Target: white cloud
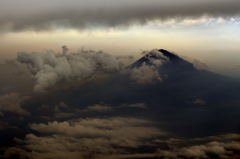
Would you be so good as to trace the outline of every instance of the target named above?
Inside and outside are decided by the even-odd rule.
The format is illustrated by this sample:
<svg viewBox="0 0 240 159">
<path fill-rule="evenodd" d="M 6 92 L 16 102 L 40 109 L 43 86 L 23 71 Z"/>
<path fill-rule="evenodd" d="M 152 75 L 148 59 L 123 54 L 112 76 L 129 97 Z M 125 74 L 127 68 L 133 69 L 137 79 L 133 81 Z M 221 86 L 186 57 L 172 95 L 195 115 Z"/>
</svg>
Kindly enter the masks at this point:
<svg viewBox="0 0 240 159">
<path fill-rule="evenodd" d="M 87 79 L 100 72 L 103 73 L 112 73 L 122 68 L 123 64 L 121 60 L 117 60 L 120 59 L 100 51 L 97 52 L 89 50 L 82 50 L 78 52 L 70 54 L 56 54 L 51 52 L 47 53 L 19 53 L 17 59 L 19 62 L 24 63 L 28 65 L 36 80 L 36 84 L 34 90 L 39 92 L 44 91 L 50 87 L 54 86 L 57 83 L 63 81 L 70 81 L 74 79 L 79 81 Z"/>
</svg>

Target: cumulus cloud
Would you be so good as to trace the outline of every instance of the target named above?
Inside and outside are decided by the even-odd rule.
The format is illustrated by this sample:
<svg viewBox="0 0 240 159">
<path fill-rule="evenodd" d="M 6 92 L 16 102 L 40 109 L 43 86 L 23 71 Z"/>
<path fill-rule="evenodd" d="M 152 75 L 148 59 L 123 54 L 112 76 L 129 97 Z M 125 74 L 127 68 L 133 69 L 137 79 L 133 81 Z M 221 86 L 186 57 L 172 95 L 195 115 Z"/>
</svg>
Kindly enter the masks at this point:
<svg viewBox="0 0 240 159">
<path fill-rule="evenodd" d="M 121 144 L 128 146 L 135 146 L 133 141 L 139 138 L 148 138 L 153 135 L 163 135 L 164 133 L 154 127 L 154 123 L 153 122 L 141 119 L 133 118 L 113 117 L 115 118 L 111 118 L 101 119 L 95 118 L 77 119 L 72 121 L 56 122 L 51 122 L 47 124 L 31 124 L 30 127 L 35 130 L 45 134 L 57 134 L 70 136 L 77 137 L 104 137 L 106 138 L 111 137 L 115 140 L 122 140 Z M 136 129 L 135 135 L 128 132 L 134 132 Z M 143 131 L 136 131 L 141 130 Z"/>
<path fill-rule="evenodd" d="M 15 60 L 10 60 L 0 63 L 0 89 L 1 87 L 0 93 L 3 94 L 9 93 L 12 92 L 16 92 L 26 94 L 29 92 L 31 92 L 33 86 L 33 82 L 34 82 L 26 66 L 23 65 Z"/>
<path fill-rule="evenodd" d="M 193 146 L 186 147 L 177 149 L 175 150 L 167 151 L 159 150 L 156 156 L 161 157 L 163 157 L 167 159 L 180 158 L 185 158 L 189 159 L 192 158 L 201 159 L 220 158 L 226 159 L 229 158 L 238 158 L 239 156 L 240 155 L 236 155 L 240 152 L 240 146 L 239 142 L 233 141 L 231 142 L 211 142 L 204 144 Z"/>
<path fill-rule="evenodd" d="M 133 68 L 135 69 L 131 70 L 131 74 L 130 75 L 132 80 L 136 81 L 136 83 L 141 84 L 147 84 L 152 83 L 156 81 L 160 81 L 162 80 L 158 71 L 154 66 L 143 64 L 145 65 L 143 65 L 138 68 Z"/>
<path fill-rule="evenodd" d="M 183 158 L 190 159 L 200 159 L 221 158 L 225 159 L 230 158 L 237 158 L 240 151 L 240 146 L 239 142 L 240 138 L 239 134 L 229 134 L 217 136 L 194 138 L 174 138 L 168 137 L 160 130 L 155 128 L 152 122 L 145 120 L 133 118 L 116 118 L 102 119 L 91 118 L 87 119 L 78 119 L 77 121 L 53 122 L 46 124 L 35 124 L 30 126 L 44 136 L 40 136 L 32 134 L 27 134 L 24 140 L 16 139 L 17 142 L 21 144 L 21 146 L 10 147 L 1 157 L 9 158 L 17 154 L 22 157 L 26 157 L 32 159 L 52 159 L 57 158 L 64 159 L 68 158 L 79 159 L 83 158 L 96 159 L 122 159 L 131 158 L 135 159 L 146 158 L 181 159 Z M 141 146 L 145 146 L 152 147 L 152 153 L 148 153 L 134 150 L 133 148 L 141 148 Z M 159 149 L 163 145 L 168 148 Z M 89 130 L 90 136 L 85 132 Z M 85 131 L 83 134 L 80 130 Z M 91 130 L 87 128 L 93 128 Z"/>
<path fill-rule="evenodd" d="M 66 54 L 66 50 L 64 50 L 64 54 L 57 54 L 52 52 L 44 53 L 19 53 L 17 59 L 19 62 L 27 64 L 33 75 L 36 80 L 36 84 L 34 90 L 39 92 L 43 91 L 61 81 L 80 80 L 87 79 L 100 72 L 103 73 L 112 73 L 120 69 L 123 65 L 122 61 L 118 58 L 114 56 L 104 53 L 100 51 L 82 50 L 76 53 Z"/>
<path fill-rule="evenodd" d="M 29 97 L 24 96 L 22 97 L 21 95 L 14 93 L 8 93 L 10 94 L 1 95 L 0 98 L 0 112 L 4 113 L 8 112 L 17 114 L 22 115 L 29 115 L 29 112 L 22 108 L 21 105 L 23 101 L 29 98 Z"/>
<path fill-rule="evenodd" d="M 46 0 L 38 1 L 27 0 L 17 1 L 10 1 L 4 0 L 0 2 L 1 17 L 0 15 L 0 28 L 3 30 L 7 30 L 11 29 L 16 31 L 29 29 L 40 30 L 44 30 L 54 28 L 83 28 L 110 27 L 135 24 L 133 23 L 143 24 L 151 20 L 157 20 L 155 19 L 166 20 L 175 18 L 178 19 L 185 19 L 189 17 L 199 17 L 203 15 L 226 17 L 236 16 L 239 15 L 240 5 L 238 0 L 210 0 L 212 1 L 204 0 L 200 1 L 190 0 L 140 0 L 123 0 L 119 1 L 105 0 L 90 0 L 87 2 L 82 0 L 76 1 L 77 0 L 63 1 L 54 0 L 50 1 Z"/>
<path fill-rule="evenodd" d="M 238 134 L 229 134 L 225 135 L 207 137 L 204 137 L 196 139 L 195 138 L 191 139 L 176 139 L 171 138 L 164 141 L 162 142 L 168 145 L 175 143 L 174 147 L 170 147 L 166 150 L 160 149 L 156 150 L 156 152 L 152 153 L 145 153 L 127 154 L 123 154 L 113 155 L 108 159 L 127 159 L 125 158 L 131 159 L 154 158 L 159 159 L 157 158 L 170 159 L 206 159 L 219 158 L 224 159 L 235 158 L 239 158 L 240 149 L 240 145 L 239 141 L 240 139 L 240 135 Z M 191 145 L 188 144 L 192 141 L 196 141 L 196 140 L 201 141 L 206 141 L 198 145 L 196 142 L 195 142 Z M 229 140 L 230 138 L 234 140 Z M 234 139 L 232 138 L 234 135 Z"/>
<path fill-rule="evenodd" d="M 32 74 L 35 79 L 36 83 L 33 89 L 37 92 L 43 92 L 52 87 L 60 82 L 67 81 L 77 81 L 83 82 L 88 80 L 95 79 L 100 75 L 108 75 L 112 74 L 119 73 L 124 76 L 127 75 L 135 82 L 139 84 L 150 84 L 156 82 L 162 81 L 162 75 L 159 74 L 159 67 L 168 61 L 167 57 L 163 55 L 156 50 L 148 51 L 143 52 L 147 55 L 143 56 L 151 63 L 144 63 L 138 67 L 127 69 L 130 64 L 135 58 L 126 56 L 121 57 L 108 54 L 101 51 L 85 50 L 83 49 L 75 53 L 71 53 L 67 54 L 67 47 L 64 45 L 62 54 L 52 52 L 42 53 L 27 53 L 23 52 L 19 53 L 17 57 L 17 61 L 28 66 L 28 68 Z M 150 56 L 155 56 L 160 58 L 153 58 Z"/>
<path fill-rule="evenodd" d="M 142 119 L 123 117 L 115 117 L 111 118 L 94 118 L 78 119 L 61 122 L 50 122 L 46 124 L 31 124 L 29 127 L 43 135 L 39 136 L 34 134 L 27 134 L 24 140 L 18 139 L 16 141 L 25 146 L 21 147 L 13 147 L 6 151 L 4 157 L 10 157 L 15 154 L 20 154 L 22 158 L 24 156 L 35 159 L 45 159 L 43 158 L 53 159 L 58 158 L 63 159 L 70 158 L 74 159 L 89 158 L 98 158 L 101 156 L 107 156 L 112 154 L 125 153 L 127 148 L 137 148 L 141 146 L 145 146 L 151 144 L 150 140 L 155 137 L 164 136 L 165 132 L 156 127 L 154 122 Z"/>
</svg>

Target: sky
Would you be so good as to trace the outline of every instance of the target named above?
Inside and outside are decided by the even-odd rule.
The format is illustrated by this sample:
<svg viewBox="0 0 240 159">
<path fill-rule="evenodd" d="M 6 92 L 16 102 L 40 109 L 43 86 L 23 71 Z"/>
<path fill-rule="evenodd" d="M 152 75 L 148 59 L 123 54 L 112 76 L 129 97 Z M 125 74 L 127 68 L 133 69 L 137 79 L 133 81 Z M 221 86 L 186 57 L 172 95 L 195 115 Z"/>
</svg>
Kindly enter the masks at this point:
<svg viewBox="0 0 240 159">
<path fill-rule="evenodd" d="M 1 44 L 0 53 L 1 59 L 15 58 L 18 52 L 24 51 L 33 52 L 43 52 L 47 50 L 61 51 L 62 45 L 67 45 L 71 51 L 75 51 L 84 48 L 104 51 L 116 55 L 130 55 L 137 56 L 141 54 L 142 50 L 148 50 L 162 48 L 173 51 L 182 56 L 201 61 L 207 64 L 211 70 L 231 76 L 236 76 L 240 71 L 238 63 L 240 58 L 238 45 L 240 32 L 239 29 L 239 2 L 236 0 L 225 1 L 221 0 L 202 1 L 186 0 L 174 1 L 176 0 L 134 0 L 128 1 L 98 0 L 100 1 L 91 0 L 87 2 L 74 0 L 69 1 L 43 0 L 44 1 L 32 0 L 12 1 L 2 0 L 0 8 L 0 40 Z"/>
</svg>

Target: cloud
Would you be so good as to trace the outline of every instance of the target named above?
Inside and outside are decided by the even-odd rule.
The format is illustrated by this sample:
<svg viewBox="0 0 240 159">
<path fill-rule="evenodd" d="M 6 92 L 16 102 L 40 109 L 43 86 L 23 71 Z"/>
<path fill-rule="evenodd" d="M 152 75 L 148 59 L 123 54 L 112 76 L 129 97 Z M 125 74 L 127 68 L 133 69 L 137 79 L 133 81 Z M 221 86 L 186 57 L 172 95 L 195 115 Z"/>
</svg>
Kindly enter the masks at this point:
<svg viewBox="0 0 240 159">
<path fill-rule="evenodd" d="M 17 128 L 13 126 L 12 126 L 5 122 L 1 121 L 0 122 L 0 131 L 5 130 L 11 128 Z M 1 116 L 0 115 L 0 117 L 1 117 Z"/>
<path fill-rule="evenodd" d="M 159 150 L 157 156 L 167 158 L 165 159 L 180 158 L 184 158 L 188 159 L 192 158 L 201 159 L 220 158 L 235 158 L 234 156 L 238 157 L 237 156 L 237 152 L 238 154 L 240 151 L 240 146 L 239 142 L 233 141 L 235 142 L 210 142 L 205 144 L 187 147 L 182 148 L 175 150 L 169 151 L 165 151 Z"/>
<path fill-rule="evenodd" d="M 23 97 L 20 95 L 15 93 L 11 93 L 9 94 L 1 95 L 0 98 L 0 112 L 4 113 L 8 112 L 9 113 L 14 113 L 20 115 L 29 115 L 29 112 L 22 108 L 21 106 L 22 102 L 29 98 L 30 97 L 23 96 Z"/>
<path fill-rule="evenodd" d="M 64 54 L 57 54 L 52 52 L 44 53 L 19 53 L 17 59 L 20 62 L 27 65 L 36 80 L 36 85 L 34 86 L 34 90 L 39 92 L 43 92 L 48 88 L 53 86 L 57 83 L 63 81 L 69 81 L 73 80 L 79 81 L 88 79 L 99 73 L 113 73 L 116 71 L 121 69 L 124 65 L 120 59 L 114 56 L 98 51 L 85 50 L 81 50 L 80 52 L 68 54 L 64 51 Z"/>
<path fill-rule="evenodd" d="M 207 102 L 202 99 L 197 99 L 193 101 L 193 104 L 200 105 L 205 105 L 206 103 Z"/>
<path fill-rule="evenodd" d="M 125 106 L 125 104 L 121 106 L 124 107 L 136 108 L 147 109 L 148 108 L 146 104 L 142 103 L 136 103 L 132 104 L 127 104 Z"/>
<path fill-rule="evenodd" d="M 218 136 L 214 136 L 194 138 L 173 138 L 165 136 L 161 130 L 155 129 L 153 123 L 146 120 L 131 118 L 120 118 L 98 119 L 91 118 L 87 119 L 80 119 L 77 121 L 68 121 L 70 125 L 63 126 L 62 123 L 56 123 L 53 127 L 53 123 L 43 124 L 37 124 L 30 126 L 44 136 L 42 136 L 31 134 L 27 134 L 24 140 L 16 139 L 16 140 L 21 146 L 10 147 L 1 157 L 10 158 L 16 154 L 22 157 L 27 157 L 31 159 L 46 159 L 44 158 L 52 159 L 57 158 L 64 159 L 68 158 L 77 159 L 87 158 L 92 159 L 119 159 L 134 158 L 132 159 L 149 158 L 179 159 L 183 158 L 190 159 L 200 159 L 221 158 L 225 159 L 230 158 L 237 158 L 240 151 L 240 146 L 239 142 L 240 138 L 239 134 L 227 134 Z M 99 135 L 90 136 L 81 133 L 81 132 L 78 126 L 91 127 L 100 131 L 93 130 Z M 146 151 L 134 151 L 133 147 L 141 150 L 141 146 L 147 146 L 152 148 L 152 152 L 147 153 Z M 106 134 L 102 133 L 99 134 L 99 131 L 111 132 Z M 71 134 L 71 131 L 77 132 L 75 135 Z M 168 148 L 161 148 L 163 145 Z"/>
<path fill-rule="evenodd" d="M 77 137 L 104 137 L 106 138 L 111 137 L 115 140 L 122 140 L 130 145 L 125 146 L 130 146 L 131 141 L 140 138 L 148 138 L 153 135 L 163 135 L 164 133 L 157 129 L 153 127 L 154 123 L 153 122 L 141 119 L 133 118 L 114 117 L 112 118 L 107 118 L 105 119 L 99 118 L 76 119 L 72 121 L 56 122 L 51 122 L 47 124 L 31 124 L 30 127 L 35 130 L 41 133 L 48 134 L 57 134 L 70 136 Z M 135 131 L 134 135 L 128 132 L 133 132 L 136 130 L 142 130 L 140 131 Z M 125 145 L 124 143 L 121 144 Z M 131 145 L 135 146 L 134 144 Z"/>
<path fill-rule="evenodd" d="M 33 82 L 34 82 L 31 76 L 32 76 L 25 65 L 23 65 L 15 60 L 8 60 L 10 61 L 5 61 L 0 64 L 0 88 L 1 88 L 0 92 L 1 94 L 5 94 L 13 92 L 16 92 L 24 94 L 31 92 L 33 86 Z"/>
<path fill-rule="evenodd" d="M 169 60 L 167 57 L 160 53 L 159 52 L 158 50 L 154 49 L 155 50 L 147 51 L 143 51 L 143 55 L 144 53 L 145 55 L 143 58 L 147 59 L 149 63 L 145 62 L 143 62 L 143 64 L 138 67 L 134 67 L 134 68 L 130 70 L 130 78 L 134 81 L 139 84 L 150 84 L 158 81 L 162 81 L 163 79 L 159 72 L 159 67 L 163 64 L 168 62 Z M 150 57 L 152 56 L 160 57 L 158 59 Z"/>
<path fill-rule="evenodd" d="M 119 1 L 105 0 L 89 0 L 88 2 L 81 0 L 60 1 L 56 0 L 48 1 L 49 0 L 35 1 L 30 0 L 14 1 L 10 1 L 4 0 L 0 2 L 1 17 L 0 15 L 0 26 L 1 30 L 13 30 L 18 31 L 31 29 L 36 30 L 45 30 L 53 28 L 74 28 L 81 29 L 85 28 L 108 27 L 125 26 L 133 24 L 144 24 L 149 21 L 158 19 L 163 21 L 175 18 L 180 20 L 189 18 L 190 17 L 199 17 L 204 15 L 226 17 L 230 17 L 239 15 L 240 5 L 238 0 L 210 0 L 212 1 L 204 0 L 200 1 L 190 0 L 140 0 L 123 0 Z"/>
<path fill-rule="evenodd" d="M 110 106 L 98 104 L 96 104 L 94 105 L 88 106 L 88 107 L 82 110 L 79 111 L 81 112 L 106 112 L 111 111 L 114 109 Z"/>
<path fill-rule="evenodd" d="M 159 159 L 157 158 L 170 159 L 208 159 L 219 158 L 224 159 L 235 158 L 239 158 L 240 146 L 239 142 L 233 141 L 231 142 L 211 142 L 198 145 L 182 147 L 168 150 L 158 150 L 154 153 L 136 154 L 123 155 L 123 154 L 113 156 L 108 158 L 108 159 L 112 159 L 116 158 L 121 159 L 137 159 L 148 158 L 155 159 L 153 158 Z"/>
<path fill-rule="evenodd" d="M 112 118 L 95 118 L 77 119 L 60 122 L 50 122 L 46 124 L 31 124 L 30 128 L 38 132 L 41 136 L 33 134 L 27 134 L 24 140 L 19 139 L 15 140 L 20 144 L 25 145 L 22 147 L 13 147 L 8 149 L 4 154 L 5 158 L 10 157 L 15 154 L 20 154 L 22 158 L 24 156 L 35 159 L 45 159 L 43 158 L 53 159 L 58 158 L 63 159 L 70 158 L 74 159 L 89 158 L 99 158 L 99 156 L 106 156 L 113 154 L 124 153 L 127 149 L 132 148 L 132 149 L 151 144 L 151 139 L 160 136 L 164 136 L 165 132 L 156 127 L 154 122 L 142 119 L 126 117 L 114 117 Z"/>
<path fill-rule="evenodd" d="M 155 82 L 162 81 L 162 75 L 160 75 L 158 70 L 160 66 L 168 61 L 168 59 L 156 50 L 145 52 L 145 54 L 153 54 L 157 56 L 161 56 L 161 59 L 149 58 L 151 65 L 145 63 L 139 67 L 128 69 L 126 67 L 130 65 L 130 61 L 133 61 L 133 57 L 127 57 L 129 56 L 121 57 L 115 56 L 102 52 L 103 51 L 84 50 L 83 49 L 75 53 L 71 53 L 67 54 L 65 45 L 62 54 L 52 52 L 42 53 L 18 53 L 17 60 L 19 62 L 22 64 L 26 64 L 36 81 L 36 83 L 34 87 L 34 91 L 39 92 L 43 92 L 61 82 L 66 82 L 75 81 L 83 83 L 92 79 L 96 79 L 98 76 L 115 74 L 116 73 L 121 73 L 122 77 L 126 75 L 130 77 L 130 79 L 139 84 L 150 84 Z"/>
<path fill-rule="evenodd" d="M 136 83 L 141 84 L 150 84 L 157 81 L 161 81 L 162 80 L 158 71 L 154 66 L 150 66 L 145 64 L 141 66 L 138 68 L 133 68 L 135 69 L 131 70 L 130 75 L 131 79 L 135 81 Z"/>
</svg>

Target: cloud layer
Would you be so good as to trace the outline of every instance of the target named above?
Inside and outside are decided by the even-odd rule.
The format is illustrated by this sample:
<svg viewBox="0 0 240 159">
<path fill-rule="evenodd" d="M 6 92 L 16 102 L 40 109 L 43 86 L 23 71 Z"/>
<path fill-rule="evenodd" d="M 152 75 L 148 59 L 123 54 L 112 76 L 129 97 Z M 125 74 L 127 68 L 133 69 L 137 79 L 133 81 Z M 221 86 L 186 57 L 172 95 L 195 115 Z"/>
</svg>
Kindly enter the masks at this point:
<svg viewBox="0 0 240 159">
<path fill-rule="evenodd" d="M 165 135 L 166 134 L 154 126 L 155 123 L 150 121 L 136 118 L 118 117 L 111 118 L 98 118 L 76 119 L 71 121 L 57 122 L 50 122 L 47 124 L 34 124 L 30 125 L 31 128 L 44 135 L 45 136 L 38 136 L 34 134 L 27 134 L 24 140 L 16 140 L 21 143 L 24 143 L 25 146 L 21 148 L 13 147 L 8 150 L 5 154 L 6 157 L 10 156 L 14 154 L 22 153 L 21 155 L 22 157 L 27 156 L 33 159 L 41 159 L 46 158 L 53 159 L 57 158 L 62 159 L 70 158 L 75 159 L 90 158 L 99 158 L 99 156 L 107 156 L 110 154 L 117 154 L 123 152 L 124 154 L 125 149 L 132 148 L 132 149 L 136 148 L 150 144 L 151 138 Z M 30 153 L 24 150 L 29 150 Z"/>
<path fill-rule="evenodd" d="M 0 2 L 1 17 L 0 15 L 0 28 L 3 30 L 13 30 L 18 31 L 31 29 L 36 30 L 44 30 L 54 28 L 76 28 L 80 29 L 84 28 L 107 27 L 111 27 L 131 25 L 135 23 L 139 24 L 143 24 L 151 20 L 159 19 L 160 20 L 166 20 L 174 18 L 181 19 L 192 17 L 199 17 L 203 15 L 227 17 L 235 16 L 239 14 L 240 7 L 240 2 L 237 0 L 230 0 L 226 1 L 222 0 L 210 0 L 212 1 L 204 0 L 200 1 L 190 0 L 136 0 L 123 0 L 119 1 L 107 0 L 90 0 L 87 2 L 82 0 L 78 1 L 77 0 L 63 1 L 54 0 L 50 1 L 44 0 L 40 1 L 34 0 L 10 1 L 4 0 Z"/>
<path fill-rule="evenodd" d="M 53 159 L 57 158 L 64 159 L 70 158 L 75 159 L 80 159 L 84 158 L 95 159 L 107 158 L 112 159 L 120 159 L 131 158 L 135 159 L 146 158 L 181 159 L 183 158 L 190 159 L 197 159 L 220 158 L 226 159 L 231 158 L 237 158 L 240 151 L 240 146 L 239 142 L 240 138 L 240 134 L 232 134 L 186 139 L 188 138 L 178 138 L 170 137 L 160 129 L 156 127 L 154 122 L 137 118 L 123 117 L 115 117 L 111 118 L 91 118 L 81 119 L 83 118 L 60 122 L 50 122 L 46 124 L 31 124 L 30 127 L 43 135 L 27 134 L 24 139 L 15 139 L 20 145 L 10 148 L 0 157 L 9 158 L 20 155 L 18 156 L 34 159 Z M 152 152 L 147 154 L 143 147 L 143 153 L 140 151 L 142 146 L 147 146 Z M 166 148 L 161 148 L 164 144 Z"/>
</svg>

